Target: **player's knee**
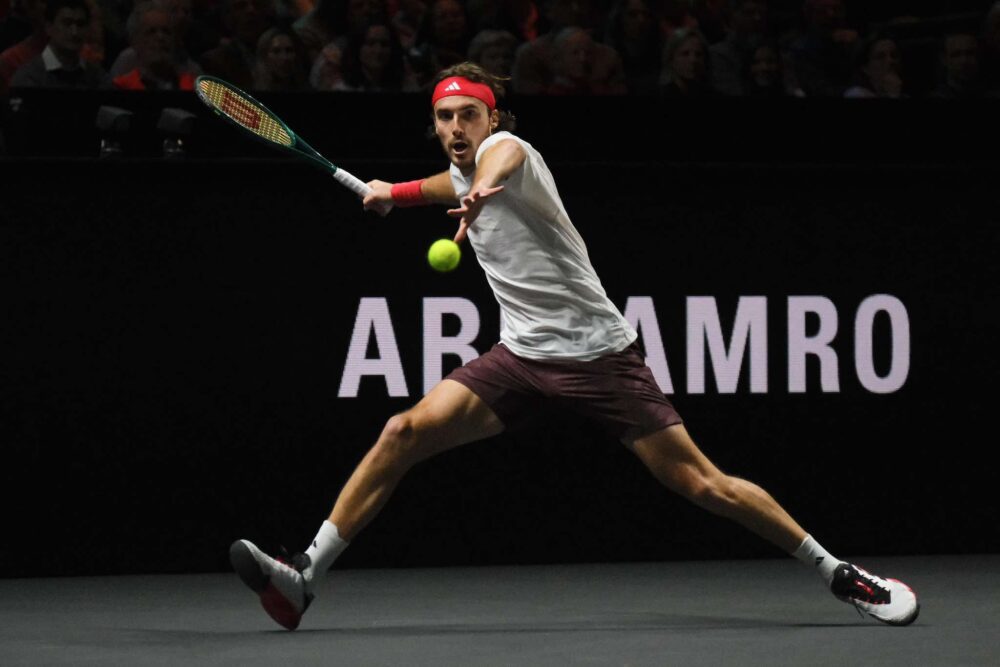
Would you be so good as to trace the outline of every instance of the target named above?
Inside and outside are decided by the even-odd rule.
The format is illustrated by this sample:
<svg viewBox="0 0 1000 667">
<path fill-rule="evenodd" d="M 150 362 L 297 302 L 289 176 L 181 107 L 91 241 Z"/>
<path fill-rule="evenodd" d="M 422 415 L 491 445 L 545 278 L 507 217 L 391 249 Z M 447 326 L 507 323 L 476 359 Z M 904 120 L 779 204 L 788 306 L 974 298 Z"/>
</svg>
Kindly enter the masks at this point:
<svg viewBox="0 0 1000 667">
<path fill-rule="evenodd" d="M 389 465 L 408 462 L 413 458 L 417 440 L 417 429 L 410 411 L 395 415 L 388 420 L 376 445 L 376 454 L 382 462 Z"/>
</svg>

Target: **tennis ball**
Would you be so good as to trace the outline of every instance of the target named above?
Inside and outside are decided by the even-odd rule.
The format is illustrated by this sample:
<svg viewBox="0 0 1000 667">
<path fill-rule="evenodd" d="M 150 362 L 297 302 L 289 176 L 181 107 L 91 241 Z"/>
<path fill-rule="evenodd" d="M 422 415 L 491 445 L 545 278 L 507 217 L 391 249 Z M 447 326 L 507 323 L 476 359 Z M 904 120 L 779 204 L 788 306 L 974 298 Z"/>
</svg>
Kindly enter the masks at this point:
<svg viewBox="0 0 1000 667">
<path fill-rule="evenodd" d="M 441 272 L 448 272 L 456 268 L 460 262 L 461 254 L 459 246 L 453 241 L 449 239 L 440 239 L 433 243 L 430 247 L 427 255 L 430 266 L 435 270 Z"/>
</svg>

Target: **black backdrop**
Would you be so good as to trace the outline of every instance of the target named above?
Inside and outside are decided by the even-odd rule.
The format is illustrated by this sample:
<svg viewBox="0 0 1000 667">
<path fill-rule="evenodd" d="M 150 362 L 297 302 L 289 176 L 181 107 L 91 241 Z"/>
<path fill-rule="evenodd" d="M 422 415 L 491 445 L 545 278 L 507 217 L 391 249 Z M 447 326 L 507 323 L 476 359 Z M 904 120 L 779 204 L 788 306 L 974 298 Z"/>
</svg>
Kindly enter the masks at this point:
<svg viewBox="0 0 1000 667">
<path fill-rule="evenodd" d="M 461 296 L 476 303 L 483 323 L 475 346 L 482 352 L 497 339 L 497 308 L 470 251 L 455 274 L 437 275 L 425 266 L 426 247 L 454 227 L 439 209 L 403 210 L 384 220 L 366 214 L 322 173 L 290 161 L 202 160 L 180 163 L 156 161 L 25 160 L 4 162 L 1 277 L 4 284 L 0 418 L 4 512 L 2 570 L 5 575 L 224 570 L 228 543 L 239 536 L 301 549 L 327 513 L 335 494 L 389 416 L 417 401 L 423 384 L 422 305 L 424 297 Z M 845 554 L 953 553 L 998 550 L 992 424 L 997 368 L 997 171 L 993 165 L 941 164 L 668 163 L 634 147 L 623 160 L 583 161 L 565 144 L 525 133 L 549 158 L 565 202 L 612 299 L 622 308 L 630 295 L 653 298 L 681 413 L 702 448 L 725 470 L 761 482 L 831 551 Z M 778 552 L 742 530 L 664 492 L 622 447 L 574 418 L 554 413 L 534 428 L 468 446 L 421 465 L 404 480 L 391 504 L 341 559 L 345 567 L 773 556 Z M 768 297 L 768 392 L 751 393 L 745 369 L 735 393 L 722 395 L 710 379 L 703 395 L 686 391 L 685 299 L 714 296 L 728 336 L 740 296 Z M 858 304 L 872 294 L 892 294 L 906 305 L 910 326 L 910 368 L 905 384 L 893 394 L 871 394 L 855 375 L 853 323 Z M 785 300 L 796 295 L 824 295 L 837 307 L 840 392 L 823 393 L 811 360 L 806 394 L 788 392 Z M 357 306 L 365 296 L 387 299 L 410 396 L 390 399 L 381 378 L 364 378 L 357 398 L 337 398 Z M 348 161 L 345 166 L 361 177 L 410 178 L 441 167 L 441 161 Z M 875 367 L 886 373 L 888 324 L 876 319 Z"/>
</svg>

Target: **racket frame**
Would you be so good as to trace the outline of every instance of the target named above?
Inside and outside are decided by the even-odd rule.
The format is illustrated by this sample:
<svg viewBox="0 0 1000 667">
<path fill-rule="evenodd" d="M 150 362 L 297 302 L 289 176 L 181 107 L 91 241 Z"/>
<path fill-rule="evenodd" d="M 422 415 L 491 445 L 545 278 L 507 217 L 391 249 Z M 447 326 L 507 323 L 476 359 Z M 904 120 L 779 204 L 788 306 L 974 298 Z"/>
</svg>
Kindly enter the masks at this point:
<svg viewBox="0 0 1000 667">
<path fill-rule="evenodd" d="M 345 170 L 339 167 L 324 157 L 298 135 L 276 114 L 258 100 L 239 88 L 220 78 L 208 75 L 202 75 L 196 78 L 194 87 L 198 98 L 216 114 L 258 141 L 275 148 L 287 151 L 310 161 L 333 175 L 336 180 L 362 198 L 372 191 L 367 185 Z M 217 84 L 245 99 L 265 113 L 285 131 L 293 142 L 290 146 L 269 139 L 244 126 L 222 110 L 202 92 L 200 84 L 203 80 Z M 380 204 L 380 208 L 388 209 Z"/>
</svg>

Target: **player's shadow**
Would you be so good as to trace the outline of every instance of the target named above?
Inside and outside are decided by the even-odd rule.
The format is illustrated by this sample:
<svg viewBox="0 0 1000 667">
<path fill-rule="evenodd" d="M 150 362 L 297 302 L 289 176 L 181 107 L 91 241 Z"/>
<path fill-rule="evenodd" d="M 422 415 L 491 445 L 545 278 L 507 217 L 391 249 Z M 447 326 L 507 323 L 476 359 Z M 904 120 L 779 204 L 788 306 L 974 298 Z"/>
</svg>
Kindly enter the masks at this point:
<svg viewBox="0 0 1000 667">
<path fill-rule="evenodd" d="M 878 627 L 873 623 L 860 620 L 837 623 L 807 623 L 757 617 L 750 618 L 733 616 L 643 613 L 612 617 L 570 619 L 565 621 L 485 621 L 473 623 L 433 622 L 398 623 L 355 626 L 309 627 L 290 632 L 277 628 L 218 631 L 204 630 L 137 630 L 133 632 L 154 643 L 180 641 L 200 643 L 213 641 L 228 642 L 237 636 L 286 634 L 290 635 L 402 638 L 409 637 L 463 635 L 521 635 L 567 633 L 613 633 L 682 631 L 686 633 L 748 629 L 753 630 L 780 630 L 784 629 Z"/>
</svg>

